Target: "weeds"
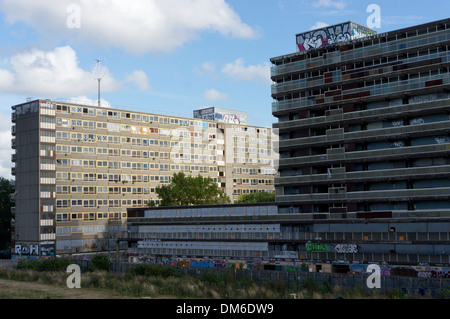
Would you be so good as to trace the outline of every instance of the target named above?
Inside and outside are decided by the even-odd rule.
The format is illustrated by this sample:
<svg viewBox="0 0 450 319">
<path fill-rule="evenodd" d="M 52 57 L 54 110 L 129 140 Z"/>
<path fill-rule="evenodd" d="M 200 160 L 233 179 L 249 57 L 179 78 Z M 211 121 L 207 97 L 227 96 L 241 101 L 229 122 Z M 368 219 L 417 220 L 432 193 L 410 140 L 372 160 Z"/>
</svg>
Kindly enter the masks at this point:
<svg viewBox="0 0 450 319">
<path fill-rule="evenodd" d="M 206 298 L 223 299 L 227 298 L 240 299 L 287 299 L 293 294 L 302 299 L 330 299 L 340 296 L 345 299 L 374 298 L 385 298 L 398 299 L 411 297 L 403 294 L 401 290 L 388 291 L 385 296 L 381 296 L 376 293 L 368 291 L 359 286 L 344 289 L 332 285 L 328 280 L 320 283 L 309 277 L 302 279 L 300 287 L 280 279 L 274 280 L 267 279 L 256 282 L 247 277 L 237 277 L 233 271 L 206 271 L 197 276 L 190 276 L 178 268 L 149 264 L 140 264 L 123 273 L 116 273 L 98 269 L 106 267 L 106 263 L 100 263 L 96 266 L 89 269 L 81 275 L 81 288 L 106 289 L 127 297 L 151 297 L 166 296 L 174 298 Z M 0 278 L 13 280 L 38 282 L 47 284 L 65 286 L 68 274 L 64 271 L 59 270 L 65 265 L 65 261 L 41 263 L 26 261 L 18 269 L 0 268 Z M 11 298 L 20 298 L 11 293 Z M 443 291 L 443 295 L 448 295 L 448 291 Z"/>
</svg>

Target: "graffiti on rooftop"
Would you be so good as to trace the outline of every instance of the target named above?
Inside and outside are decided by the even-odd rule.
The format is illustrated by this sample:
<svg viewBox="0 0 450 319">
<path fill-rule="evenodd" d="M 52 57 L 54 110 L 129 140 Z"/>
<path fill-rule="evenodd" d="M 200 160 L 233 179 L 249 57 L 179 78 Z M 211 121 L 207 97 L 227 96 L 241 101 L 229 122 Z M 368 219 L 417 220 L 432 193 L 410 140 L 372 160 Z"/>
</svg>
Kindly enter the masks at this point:
<svg viewBox="0 0 450 319">
<path fill-rule="evenodd" d="M 319 48 L 327 45 L 331 45 L 336 43 L 349 41 L 369 36 L 376 34 L 376 31 L 364 27 L 350 22 L 344 23 L 326 27 L 297 35 L 297 45 L 300 52 Z"/>
</svg>

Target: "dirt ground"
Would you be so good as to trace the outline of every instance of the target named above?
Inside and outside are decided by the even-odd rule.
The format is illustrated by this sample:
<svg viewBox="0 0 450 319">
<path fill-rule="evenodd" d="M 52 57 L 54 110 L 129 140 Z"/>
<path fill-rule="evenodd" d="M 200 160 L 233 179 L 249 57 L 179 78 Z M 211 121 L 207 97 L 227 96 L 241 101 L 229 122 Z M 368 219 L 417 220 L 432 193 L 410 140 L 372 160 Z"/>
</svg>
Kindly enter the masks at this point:
<svg viewBox="0 0 450 319">
<path fill-rule="evenodd" d="M 32 282 L 25 282 L 0 279 L 0 299 L 137 299 L 132 297 L 121 296 L 111 291 L 107 290 L 88 288 L 70 288 L 63 286 L 50 285 Z"/>
</svg>

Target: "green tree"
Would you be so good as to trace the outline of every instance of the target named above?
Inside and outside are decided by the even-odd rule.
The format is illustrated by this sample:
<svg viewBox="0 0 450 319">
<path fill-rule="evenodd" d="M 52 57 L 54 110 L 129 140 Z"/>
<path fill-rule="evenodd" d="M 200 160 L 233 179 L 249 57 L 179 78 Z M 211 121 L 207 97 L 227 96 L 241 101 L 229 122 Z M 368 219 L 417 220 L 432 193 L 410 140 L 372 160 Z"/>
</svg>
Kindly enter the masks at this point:
<svg viewBox="0 0 450 319">
<path fill-rule="evenodd" d="M 257 203 L 270 202 L 274 202 L 275 200 L 275 195 L 276 194 L 263 191 L 264 192 L 259 192 L 248 194 L 244 194 L 240 195 L 236 203 Z"/>
<path fill-rule="evenodd" d="M 218 188 L 217 183 L 213 183 L 212 179 L 199 176 L 195 177 L 187 176 L 182 172 L 174 173 L 170 184 L 158 187 L 154 190 L 160 199 L 160 206 L 177 206 L 196 205 L 219 204 L 224 204 L 231 203 L 230 199 L 223 191 Z"/>
<path fill-rule="evenodd" d="M 11 196 L 15 190 L 11 181 L 0 176 L 0 250 L 6 249 L 10 247 L 11 239 L 11 218 L 12 220 L 11 208 L 13 204 L 11 200 Z"/>
</svg>

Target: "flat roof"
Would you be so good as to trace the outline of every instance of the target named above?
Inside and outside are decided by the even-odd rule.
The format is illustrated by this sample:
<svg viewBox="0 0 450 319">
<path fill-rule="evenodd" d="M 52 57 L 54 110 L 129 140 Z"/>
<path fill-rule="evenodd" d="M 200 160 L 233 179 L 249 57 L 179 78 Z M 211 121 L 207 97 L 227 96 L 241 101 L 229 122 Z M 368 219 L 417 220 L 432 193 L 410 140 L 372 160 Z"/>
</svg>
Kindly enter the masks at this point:
<svg viewBox="0 0 450 319">
<path fill-rule="evenodd" d="M 188 120 L 207 122 L 213 124 L 218 124 L 236 125 L 248 127 L 260 128 L 272 130 L 272 127 L 267 126 L 260 126 L 252 125 L 247 123 L 243 124 L 238 124 L 221 122 L 191 117 L 185 117 L 181 116 L 164 114 L 156 113 L 152 112 L 138 111 L 128 109 L 120 109 L 112 107 L 106 107 L 95 105 L 79 104 L 74 102 L 58 101 L 53 100 L 49 99 L 36 99 L 21 103 L 11 106 L 14 111 L 16 107 L 28 104 L 42 101 L 43 102 L 50 102 L 55 104 L 76 106 L 81 107 L 100 109 L 105 110 L 117 112 L 123 112 L 150 115 L 161 117 L 169 117 Z M 245 111 L 234 110 L 239 112 L 248 113 Z"/>
</svg>

